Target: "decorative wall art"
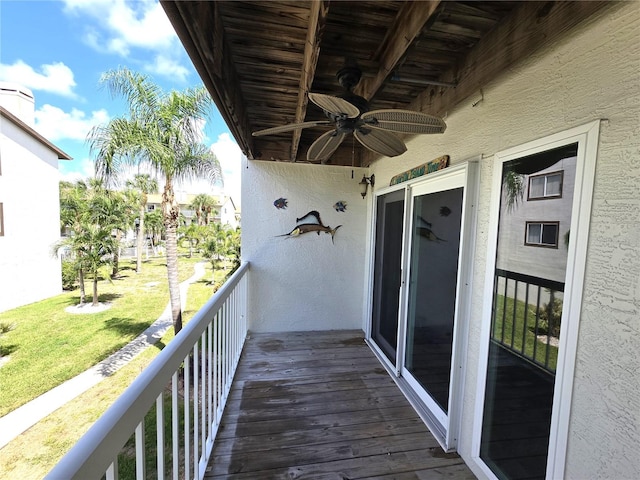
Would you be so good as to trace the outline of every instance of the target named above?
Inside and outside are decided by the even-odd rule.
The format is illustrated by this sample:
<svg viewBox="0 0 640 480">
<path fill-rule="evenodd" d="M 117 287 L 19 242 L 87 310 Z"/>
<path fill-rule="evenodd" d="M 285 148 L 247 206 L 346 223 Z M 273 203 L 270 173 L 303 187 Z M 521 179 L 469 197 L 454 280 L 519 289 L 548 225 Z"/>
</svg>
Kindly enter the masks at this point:
<svg viewBox="0 0 640 480">
<path fill-rule="evenodd" d="M 394 185 L 443 169 L 449 166 L 449 155 L 444 155 L 433 160 L 406 171 L 391 178 L 390 182 L 390 186 Z"/>
<path fill-rule="evenodd" d="M 333 207 L 337 212 L 345 212 L 347 207 L 347 203 L 344 201 L 339 201 L 335 203 Z"/>
<path fill-rule="evenodd" d="M 323 232 L 330 234 L 333 244 L 335 232 L 343 225 L 339 225 L 333 229 L 329 226 L 325 226 L 322 222 L 318 211 L 313 210 L 301 217 L 296 219 L 297 225 L 288 233 L 278 236 L 285 236 L 296 237 L 303 234 L 311 232 L 316 232 L 319 236 L 322 231 Z M 300 224 L 304 220 L 306 221 Z"/>
<path fill-rule="evenodd" d="M 278 209 L 286 209 L 287 207 L 287 199 L 282 197 L 280 197 L 273 202 L 274 206 Z"/>
</svg>

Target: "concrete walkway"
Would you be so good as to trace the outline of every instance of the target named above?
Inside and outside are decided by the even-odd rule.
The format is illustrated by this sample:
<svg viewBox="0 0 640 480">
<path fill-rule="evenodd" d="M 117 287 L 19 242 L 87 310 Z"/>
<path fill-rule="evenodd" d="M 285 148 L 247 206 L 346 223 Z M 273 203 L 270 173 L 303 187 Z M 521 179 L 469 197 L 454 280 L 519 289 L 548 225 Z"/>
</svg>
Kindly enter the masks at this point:
<svg viewBox="0 0 640 480">
<path fill-rule="evenodd" d="M 4 416 L 0 418 L 0 448 L 4 447 L 9 442 L 45 417 L 114 373 L 148 347 L 156 343 L 172 325 L 170 302 L 159 318 L 135 339 L 124 347 L 93 367 L 47 392 Z M 194 266 L 195 271 L 194 275 L 180 284 L 182 311 L 185 309 L 188 285 L 202 278 L 205 272 L 205 263 L 199 263 Z"/>
</svg>

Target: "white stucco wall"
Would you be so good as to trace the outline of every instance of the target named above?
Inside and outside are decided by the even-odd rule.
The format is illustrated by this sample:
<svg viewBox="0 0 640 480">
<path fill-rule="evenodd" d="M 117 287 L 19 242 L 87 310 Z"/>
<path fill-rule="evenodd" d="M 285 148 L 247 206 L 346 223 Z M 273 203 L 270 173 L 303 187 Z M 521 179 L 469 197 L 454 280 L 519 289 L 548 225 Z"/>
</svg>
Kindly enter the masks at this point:
<svg viewBox="0 0 640 480">
<path fill-rule="evenodd" d="M 599 119 L 608 119 L 601 124 L 585 283 L 577 353 L 565 479 L 636 479 L 640 468 L 640 289 L 640 36 L 640 2 L 629 2 L 611 7 L 574 31 L 570 38 L 539 52 L 484 89 L 484 100 L 475 107 L 468 101 L 446 115 L 447 131 L 441 136 L 417 136 L 408 141 L 408 152 L 397 158 L 378 160 L 371 168 L 379 186 L 387 185 L 393 175 L 444 154 L 450 154 L 452 164 L 479 154 L 484 156 L 480 169 L 481 180 L 474 270 L 472 312 L 470 323 L 462 427 L 458 448 L 466 461 L 470 462 L 476 395 L 486 258 L 493 153 Z"/>
<path fill-rule="evenodd" d="M 366 235 L 366 213 L 370 195 L 363 201 L 358 184 L 362 177 L 364 169 L 353 169 L 340 167 L 253 161 L 244 160 L 242 174 L 242 258 L 250 262 L 250 291 L 249 328 L 253 331 L 263 332 L 345 329 L 361 328 Z M 337 230 L 333 244 L 329 234 L 307 233 L 298 237 L 278 236 L 294 230 L 297 219 L 312 210 L 318 210 L 324 225 L 333 227 L 343 225 Z M 288 200 L 287 209 L 277 209 L 272 202 L 282 196 Z M 337 201 L 346 201 L 346 212 L 337 212 L 333 206 Z"/>
<path fill-rule="evenodd" d="M 4 236 L 0 236 L 0 312 L 47 298 L 62 292 L 60 259 L 51 256 L 51 247 L 60 237 L 58 155 L 10 121 L 2 117 L 1 123 L 0 144 L 1 151 L 0 200 L 4 205 Z"/>
</svg>

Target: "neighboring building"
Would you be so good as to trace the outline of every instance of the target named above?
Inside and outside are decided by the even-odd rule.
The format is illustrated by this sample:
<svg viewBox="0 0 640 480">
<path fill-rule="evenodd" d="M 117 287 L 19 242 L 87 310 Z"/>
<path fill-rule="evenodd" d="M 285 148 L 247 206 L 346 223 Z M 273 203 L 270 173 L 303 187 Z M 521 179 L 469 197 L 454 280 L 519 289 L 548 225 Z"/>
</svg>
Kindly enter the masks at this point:
<svg viewBox="0 0 640 480">
<path fill-rule="evenodd" d="M 213 208 L 216 214 L 209 218 L 209 223 L 219 223 L 222 225 L 227 225 L 234 229 L 240 226 L 240 212 L 236 208 L 232 198 L 228 196 L 221 196 L 211 195 L 215 203 Z M 184 216 L 186 222 L 191 223 L 196 221 L 196 216 L 191 207 L 196 194 L 188 194 L 184 192 L 176 192 L 175 195 L 179 205 L 181 214 Z M 161 208 L 162 198 L 162 194 L 148 194 L 147 211 L 153 211 Z"/>
<path fill-rule="evenodd" d="M 0 312 L 57 295 L 62 292 L 61 262 L 52 251 L 53 244 L 60 239 L 60 216 L 58 160 L 71 160 L 68 155 L 39 134 L 34 128 L 34 97 L 28 89 L 12 84 L 0 83 Z"/>
</svg>

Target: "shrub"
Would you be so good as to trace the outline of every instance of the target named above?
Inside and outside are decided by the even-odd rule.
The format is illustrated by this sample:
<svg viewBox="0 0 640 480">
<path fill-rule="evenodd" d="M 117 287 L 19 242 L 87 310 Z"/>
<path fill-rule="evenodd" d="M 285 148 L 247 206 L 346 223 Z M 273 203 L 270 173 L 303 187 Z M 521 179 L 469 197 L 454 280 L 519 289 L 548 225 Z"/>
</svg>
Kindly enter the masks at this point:
<svg viewBox="0 0 640 480">
<path fill-rule="evenodd" d="M 563 304 L 562 300 L 553 297 L 549 303 L 543 305 L 539 312 L 538 334 L 543 334 L 559 338 Z"/>
<path fill-rule="evenodd" d="M 69 260 L 62 260 L 62 285 L 64 290 L 73 290 L 77 284 L 78 274 L 78 270 L 74 262 Z"/>
</svg>

